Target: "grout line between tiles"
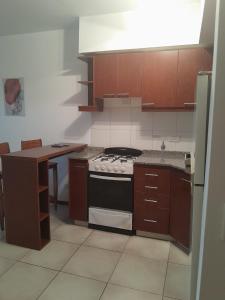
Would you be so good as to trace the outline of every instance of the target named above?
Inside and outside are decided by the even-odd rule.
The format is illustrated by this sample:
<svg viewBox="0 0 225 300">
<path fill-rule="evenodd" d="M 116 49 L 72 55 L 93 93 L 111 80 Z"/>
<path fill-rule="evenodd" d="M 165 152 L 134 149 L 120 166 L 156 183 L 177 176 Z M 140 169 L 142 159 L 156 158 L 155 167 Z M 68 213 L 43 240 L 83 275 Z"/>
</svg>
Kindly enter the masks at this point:
<svg viewBox="0 0 225 300">
<path fill-rule="evenodd" d="M 162 294 L 163 298 L 164 296 L 165 289 L 167 276 L 169 261 L 169 257 L 171 246 L 171 245 L 170 243 L 168 258 L 167 262 L 166 271 L 165 275 L 163 289 Z"/>
<path fill-rule="evenodd" d="M 0 280 L 1 278 L 1 277 L 7 273 L 17 262 L 18 264 L 18 261 L 14 261 L 14 263 L 6 270 L 0 275 Z"/>
</svg>

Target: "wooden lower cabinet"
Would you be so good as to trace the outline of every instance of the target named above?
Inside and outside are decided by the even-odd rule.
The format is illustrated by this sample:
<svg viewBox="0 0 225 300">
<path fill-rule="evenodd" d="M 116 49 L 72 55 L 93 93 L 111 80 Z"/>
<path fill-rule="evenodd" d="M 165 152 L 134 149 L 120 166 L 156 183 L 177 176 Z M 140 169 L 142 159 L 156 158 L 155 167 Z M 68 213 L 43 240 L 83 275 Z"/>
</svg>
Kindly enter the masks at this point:
<svg viewBox="0 0 225 300">
<path fill-rule="evenodd" d="M 190 247 L 191 222 L 191 181 L 190 175 L 183 172 L 178 171 L 174 171 L 172 177 L 172 186 L 171 201 L 170 224 L 170 235 L 181 245 L 186 248 Z"/>
<path fill-rule="evenodd" d="M 138 164 L 134 166 L 134 220 L 133 224 L 135 230 L 150 232 L 154 233 L 170 235 L 178 243 L 188 249 L 190 245 L 190 236 L 191 230 L 190 226 L 191 220 L 191 187 L 190 176 L 184 172 L 178 171 L 174 168 L 164 167 L 151 167 Z"/>
<path fill-rule="evenodd" d="M 151 168 L 147 166 L 136 165 L 134 169 L 134 229 L 137 230 L 155 232 L 153 233 L 168 234 L 169 232 L 169 218 L 170 196 L 170 179 L 171 181 L 170 170 L 167 168 Z"/>
<path fill-rule="evenodd" d="M 84 160 L 69 159 L 69 214 L 71 219 L 81 221 L 86 221 L 88 220 L 87 211 L 87 188 L 88 166 L 88 161 Z"/>
</svg>

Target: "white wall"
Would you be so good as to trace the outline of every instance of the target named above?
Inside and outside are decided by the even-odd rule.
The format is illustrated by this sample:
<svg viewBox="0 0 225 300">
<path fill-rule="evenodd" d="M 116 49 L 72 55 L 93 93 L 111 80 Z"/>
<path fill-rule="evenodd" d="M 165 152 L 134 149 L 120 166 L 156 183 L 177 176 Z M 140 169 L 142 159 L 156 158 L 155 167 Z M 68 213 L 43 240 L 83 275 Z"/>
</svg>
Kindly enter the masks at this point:
<svg viewBox="0 0 225 300">
<path fill-rule="evenodd" d="M 112 146 L 120 146 L 135 147 L 141 149 L 159 149 L 163 140 L 165 140 L 166 150 L 173 151 L 194 151 L 194 139 L 193 132 L 194 114 L 190 112 L 141 112 L 140 101 L 136 99 L 126 100 L 105 100 L 105 108 L 103 113 L 92 113 L 91 145 L 107 147 Z"/>
<path fill-rule="evenodd" d="M 69 142 L 79 142 L 90 143 L 90 126 L 91 118 L 89 114 L 79 113 L 77 109 L 78 103 L 87 103 L 87 92 L 76 81 L 85 78 L 87 69 L 85 63 L 76 59 L 78 48 L 78 25 L 74 28 L 68 28 L 67 30 L 53 31 L 31 34 L 27 34 L 14 36 L 0 37 L 0 78 L 7 78 L 24 77 L 25 87 L 25 107 L 26 117 L 6 116 L 4 114 L 3 99 L 2 88 L 0 94 L 0 141 L 8 141 L 12 151 L 20 150 L 20 139 L 33 139 L 41 137 L 44 144 L 49 144 L 62 141 Z M 65 168 L 67 164 L 65 159 L 61 158 L 59 166 L 60 170 L 60 185 L 61 197 L 64 192 L 65 184 L 67 180 L 65 176 L 67 172 Z"/>
<path fill-rule="evenodd" d="M 202 16 L 202 9 L 199 1 L 158 1 L 140 1 L 140 6 L 134 11 L 119 13 L 100 15 L 80 17 L 79 42 L 79 52 L 82 53 L 106 51 L 158 47 L 198 44 L 200 35 Z"/>
</svg>

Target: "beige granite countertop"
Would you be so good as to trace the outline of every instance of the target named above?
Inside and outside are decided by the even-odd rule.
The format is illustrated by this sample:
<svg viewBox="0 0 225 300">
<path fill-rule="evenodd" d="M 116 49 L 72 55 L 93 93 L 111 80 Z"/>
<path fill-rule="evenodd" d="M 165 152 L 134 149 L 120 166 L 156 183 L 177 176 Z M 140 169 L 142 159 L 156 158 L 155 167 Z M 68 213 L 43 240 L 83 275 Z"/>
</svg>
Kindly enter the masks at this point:
<svg viewBox="0 0 225 300">
<path fill-rule="evenodd" d="M 100 147 L 95 147 L 87 146 L 84 150 L 80 152 L 76 152 L 72 153 L 68 156 L 69 159 L 73 159 L 88 160 L 95 156 L 96 156 L 104 151 L 104 148 Z"/>
<path fill-rule="evenodd" d="M 183 171 L 189 174 L 193 175 L 194 171 L 194 169 L 193 162 L 191 167 L 187 168 L 185 165 L 185 153 L 188 153 L 186 152 L 165 151 L 148 150 L 144 150 L 142 155 L 138 157 L 135 161 L 135 164 L 141 164 L 155 166 L 164 166 L 173 167 Z"/>
</svg>

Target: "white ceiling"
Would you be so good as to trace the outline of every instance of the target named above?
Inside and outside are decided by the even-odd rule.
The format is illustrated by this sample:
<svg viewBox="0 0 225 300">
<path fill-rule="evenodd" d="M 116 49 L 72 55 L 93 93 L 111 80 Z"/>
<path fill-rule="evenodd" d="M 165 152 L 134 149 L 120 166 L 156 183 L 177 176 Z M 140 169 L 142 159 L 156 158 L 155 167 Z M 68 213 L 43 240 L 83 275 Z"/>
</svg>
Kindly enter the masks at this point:
<svg viewBox="0 0 225 300">
<path fill-rule="evenodd" d="M 8 35 L 22 33 L 34 32 L 64 28 L 74 22 L 74 18 L 77 16 L 113 13 L 126 11 L 134 9 L 137 6 L 138 0 L 0 0 L 0 35 Z"/>
<path fill-rule="evenodd" d="M 102 14 L 113 13 L 139 9 L 143 5 L 151 6 L 151 2 L 154 4 L 156 0 L 0 0 L 0 35 L 8 35 L 24 33 L 29 33 L 49 30 L 62 29 L 74 23 L 75 17 Z M 161 3 L 171 1 L 198 3 L 205 0 L 161 0 Z M 206 27 L 209 26 L 212 33 L 212 24 L 215 22 L 209 14 L 206 20 Z M 208 28 L 204 29 L 203 36 L 207 35 Z M 206 0 L 209 4 L 217 1 L 215 0 Z"/>
</svg>

